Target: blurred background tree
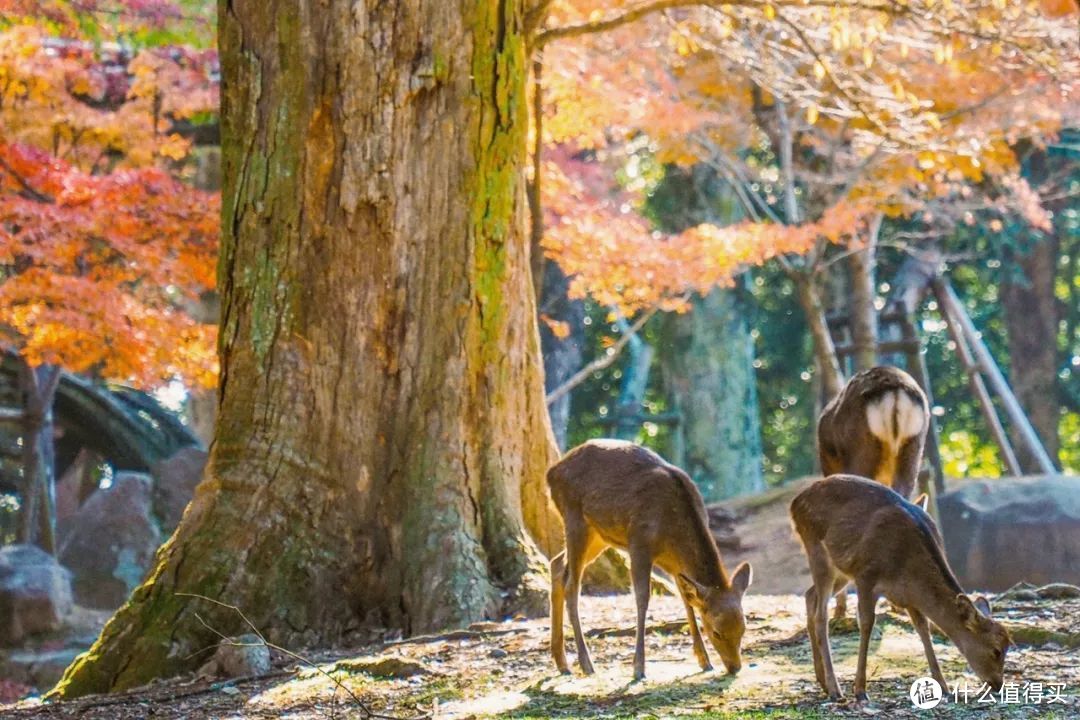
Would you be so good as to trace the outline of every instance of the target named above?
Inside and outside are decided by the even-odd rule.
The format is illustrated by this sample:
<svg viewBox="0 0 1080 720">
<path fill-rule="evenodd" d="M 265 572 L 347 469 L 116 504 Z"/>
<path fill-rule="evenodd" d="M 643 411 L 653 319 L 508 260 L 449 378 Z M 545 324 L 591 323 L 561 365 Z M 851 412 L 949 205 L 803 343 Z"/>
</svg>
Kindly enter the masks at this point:
<svg viewBox="0 0 1080 720">
<path fill-rule="evenodd" d="M 182 392 L 216 384 L 213 304 L 219 216 L 219 194 L 193 187 L 206 164 L 197 147 L 217 144 L 218 73 L 213 2 L 18 2 L 0 2 L 0 217 L 0 346 L 17 379 L 14 405 L 7 408 L 4 418 L 20 427 L 22 464 L 15 481 L 21 500 L 18 539 L 53 550 L 55 459 L 53 406 L 62 371 L 69 371 L 98 383 L 117 383 L 151 391 L 171 384 Z"/>
<path fill-rule="evenodd" d="M 647 3 L 600 3 L 552 2 L 552 31 L 538 35 L 536 173 L 541 178 L 544 252 L 570 279 L 541 292 L 541 306 L 559 306 L 551 291 L 587 299 L 580 319 L 560 325 L 565 339 L 544 335 L 548 357 L 573 344 L 583 360 L 610 355 L 628 320 L 657 311 L 638 334 L 653 351 L 652 370 L 635 408 L 626 407 L 627 378 L 641 382 L 640 353 L 628 342 L 615 363 L 594 372 L 566 398 L 567 445 L 620 429 L 687 465 L 709 498 L 727 497 L 813 472 L 815 413 L 836 390 L 834 377 L 880 361 L 872 345 L 845 362 L 837 357 L 825 314 L 854 315 L 872 334 L 904 258 L 930 249 L 938 254 L 1047 448 L 1070 470 L 1076 440 L 1072 372 L 1075 349 L 1076 270 L 1068 252 L 1076 236 L 1076 50 L 1074 4 L 977 2 L 869 12 L 857 1 L 828 9 L 776 4 L 699 9 L 674 3 L 636 23 Z M 934 302 L 929 301 L 920 325 L 949 476 L 995 475 L 1003 468 Z M 713 394 L 727 399 L 722 413 L 704 412 L 703 400 Z M 549 391 L 573 374 L 549 372 Z M 734 456 L 715 451 L 736 436 Z M 704 315 L 725 316 L 731 323 L 701 322 Z M 709 365 L 711 371 L 694 376 L 693 363 Z M 1022 468 L 1038 470 L 1020 449 Z M 696 448 L 711 445 L 711 464 Z M 706 376 L 723 392 L 711 393 Z"/>
</svg>

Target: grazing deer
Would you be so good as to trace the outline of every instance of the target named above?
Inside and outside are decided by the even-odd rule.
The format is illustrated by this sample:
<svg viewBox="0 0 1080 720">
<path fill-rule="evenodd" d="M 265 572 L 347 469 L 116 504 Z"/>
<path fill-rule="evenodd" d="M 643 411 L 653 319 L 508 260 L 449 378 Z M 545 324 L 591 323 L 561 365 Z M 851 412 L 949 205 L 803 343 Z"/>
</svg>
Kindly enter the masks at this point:
<svg viewBox="0 0 1080 720">
<path fill-rule="evenodd" d="M 560 672 L 569 672 L 565 652 L 563 630 L 564 600 L 574 632 L 579 663 L 585 675 L 595 672 L 580 625 L 578 605 L 581 578 L 586 567 L 610 545 L 628 551 L 637 610 L 634 679 L 644 678 L 644 639 L 651 575 L 654 564 L 675 578 L 686 610 L 695 656 L 703 671 L 712 669 L 695 617 L 699 612 L 704 629 L 729 673 L 737 673 L 741 666 L 740 644 L 745 628 L 741 602 L 752 576 L 751 565 L 743 562 L 729 579 L 708 526 L 702 495 L 688 476 L 652 451 L 626 441 L 592 440 L 572 450 L 546 473 L 551 495 L 564 521 L 566 549 L 551 560 L 551 654 Z"/>
<path fill-rule="evenodd" d="M 826 406 L 819 417 L 817 439 L 819 458 L 823 476 L 845 473 L 871 478 L 895 490 L 906 499 L 910 498 L 916 484 L 929 425 L 929 410 L 926 396 L 913 378 L 899 368 L 880 366 L 855 374 L 839 394 Z M 843 586 L 836 595 L 835 617 L 846 616 L 847 589 Z"/>
<path fill-rule="evenodd" d="M 835 475 L 810 485 L 791 501 L 791 518 L 806 552 L 814 585 L 806 592 L 807 624 L 817 681 L 833 700 L 843 696 L 834 674 L 828 635 L 827 599 L 851 579 L 857 588 L 860 643 L 854 690 L 857 700 L 866 701 L 866 664 L 877 599 L 882 595 L 906 611 L 922 642 L 931 674 L 943 687 L 947 687 L 932 646 L 928 620 L 933 622 L 953 641 L 978 676 L 996 690 L 1003 684 L 1004 660 L 1011 639 L 1003 626 L 990 618 L 990 606 L 984 597 L 970 599 L 963 591 L 946 561 L 941 537 L 933 520 L 924 510 L 883 485 L 855 476 Z"/>
<path fill-rule="evenodd" d="M 825 476 L 841 473 L 847 473 L 870 478 L 891 488 L 906 498 L 910 498 L 916 483 L 929 424 L 929 410 L 926 396 L 913 378 L 898 368 L 881 366 L 861 372 L 853 376 L 840 393 L 823 409 L 818 422 L 818 450 L 822 471 Z"/>
</svg>

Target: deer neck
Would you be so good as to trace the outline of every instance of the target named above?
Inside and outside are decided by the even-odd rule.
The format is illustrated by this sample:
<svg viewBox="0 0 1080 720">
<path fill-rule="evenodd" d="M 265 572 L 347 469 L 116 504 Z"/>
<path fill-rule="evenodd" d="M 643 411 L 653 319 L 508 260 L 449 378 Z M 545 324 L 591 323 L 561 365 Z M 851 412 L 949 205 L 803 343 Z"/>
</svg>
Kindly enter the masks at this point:
<svg viewBox="0 0 1080 720">
<path fill-rule="evenodd" d="M 953 641 L 969 632 L 957 611 L 956 596 L 962 591 L 939 578 L 928 579 L 930 582 L 924 582 L 919 595 L 928 599 L 918 609 Z"/>
<path fill-rule="evenodd" d="M 683 564 L 683 572 L 699 583 L 707 587 L 719 587 L 727 589 L 730 585 L 730 581 L 723 567 L 719 552 L 706 524 L 702 521 L 692 522 L 688 528 L 692 535 L 688 551 L 684 553 Z"/>
</svg>

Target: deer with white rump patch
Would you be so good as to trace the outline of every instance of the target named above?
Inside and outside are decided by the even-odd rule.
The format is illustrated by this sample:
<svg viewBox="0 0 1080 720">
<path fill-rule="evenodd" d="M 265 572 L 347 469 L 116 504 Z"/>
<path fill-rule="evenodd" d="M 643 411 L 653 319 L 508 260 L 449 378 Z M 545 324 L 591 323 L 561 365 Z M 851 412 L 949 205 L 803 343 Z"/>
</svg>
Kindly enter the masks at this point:
<svg viewBox="0 0 1080 720">
<path fill-rule="evenodd" d="M 855 374 L 839 394 L 822 411 L 818 423 L 818 450 L 823 476 L 844 473 L 871 478 L 891 488 L 906 498 L 910 498 L 916 483 L 929 424 L 929 410 L 926 396 L 915 380 L 907 373 L 895 367 L 880 366 Z"/>
<path fill-rule="evenodd" d="M 855 374 L 839 394 L 823 409 L 818 422 L 817 444 L 822 473 L 826 476 L 842 473 L 871 478 L 894 490 L 906 499 L 910 498 L 917 481 L 930 420 L 926 396 L 915 380 L 907 373 L 895 367 L 880 366 Z M 836 617 L 844 617 L 846 613 L 846 588 L 842 588 L 836 596 Z"/>
<path fill-rule="evenodd" d="M 810 485 L 793 499 L 790 510 L 792 521 L 805 549 L 814 585 L 806 592 L 807 624 L 817 681 L 833 700 L 843 696 L 834 674 L 829 643 L 827 609 L 828 598 L 850 580 L 857 588 L 860 641 L 854 689 L 857 700 L 866 701 L 866 664 L 877 599 L 882 595 L 906 611 L 921 641 L 933 678 L 946 687 L 931 641 L 929 622 L 933 622 L 952 640 L 978 676 L 997 691 L 1003 684 L 1005 655 L 1011 642 L 1005 627 L 990 618 L 990 605 L 983 596 L 971 600 L 963 591 L 946 561 L 942 540 L 934 521 L 924 510 L 879 483 L 848 475 L 835 475 Z"/>
<path fill-rule="evenodd" d="M 694 614 L 699 613 L 705 632 L 730 674 L 738 672 L 742 664 L 740 648 L 745 626 L 741 602 L 753 574 L 749 563 L 742 563 L 729 578 L 709 529 L 702 496 L 687 474 L 647 449 L 628 442 L 613 440 L 592 440 L 574 449 L 548 470 L 547 481 L 565 527 L 566 549 L 551 560 L 551 654 L 560 672 L 569 672 L 564 645 L 563 612 L 564 602 L 574 631 L 579 665 L 586 675 L 595 672 L 580 625 L 578 606 L 581 578 L 586 567 L 610 545 L 628 552 L 637 611 L 634 679 L 644 678 L 644 632 L 654 564 L 676 579 L 684 604 L 696 658 L 703 671 L 712 669 Z"/>
</svg>

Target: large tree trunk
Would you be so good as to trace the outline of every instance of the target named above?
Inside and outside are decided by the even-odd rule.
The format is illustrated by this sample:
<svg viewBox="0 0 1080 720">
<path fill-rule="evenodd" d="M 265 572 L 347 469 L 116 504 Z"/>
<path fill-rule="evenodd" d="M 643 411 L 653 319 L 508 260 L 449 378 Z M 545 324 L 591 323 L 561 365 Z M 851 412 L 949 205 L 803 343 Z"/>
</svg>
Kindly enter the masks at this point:
<svg viewBox="0 0 1080 720">
<path fill-rule="evenodd" d="M 1057 375 L 1059 367 L 1058 336 L 1059 311 L 1055 294 L 1057 263 L 1060 243 L 1056 235 L 1052 234 L 1042 240 L 1032 243 L 1025 253 L 1015 258 L 1025 277 L 1016 278 L 1012 267 L 1003 278 L 1000 290 L 1007 334 L 1010 360 L 1009 378 L 1018 399 L 1049 454 L 1056 462 L 1059 446 L 1058 425 L 1060 418 L 1060 402 L 1057 387 Z M 1014 444 L 1021 467 L 1028 472 L 1036 472 L 1039 468 L 1024 443 L 1017 440 L 1014 432 Z"/>
<path fill-rule="evenodd" d="M 716 288 L 704 298 L 696 298 L 690 310 L 682 314 L 671 313 L 665 319 L 665 341 L 662 351 L 662 362 L 665 385 L 682 417 L 682 463 L 709 502 L 763 490 L 761 429 L 753 361 L 753 343 L 746 320 L 745 310 L 736 292 Z"/>
<path fill-rule="evenodd" d="M 538 601 L 545 595 L 524 590 L 539 557 L 523 528 L 520 495 L 539 486 L 555 451 L 545 411 L 521 188 L 526 129 L 523 0 L 478 1 L 409 0 L 390 4 L 254 2 L 222 2 L 219 21 L 223 68 L 224 220 L 220 282 L 223 302 L 219 414 L 208 472 L 174 537 L 163 547 L 151 577 L 109 623 L 94 647 L 68 670 L 55 693 L 64 697 L 125 688 L 189 669 L 202 659 L 191 655 L 215 641 L 196 614 L 227 635 L 244 629 L 235 613 L 177 593 L 198 593 L 239 607 L 268 638 L 286 645 L 334 642 L 365 621 L 418 633 L 496 616 L 506 591 Z"/>
</svg>

